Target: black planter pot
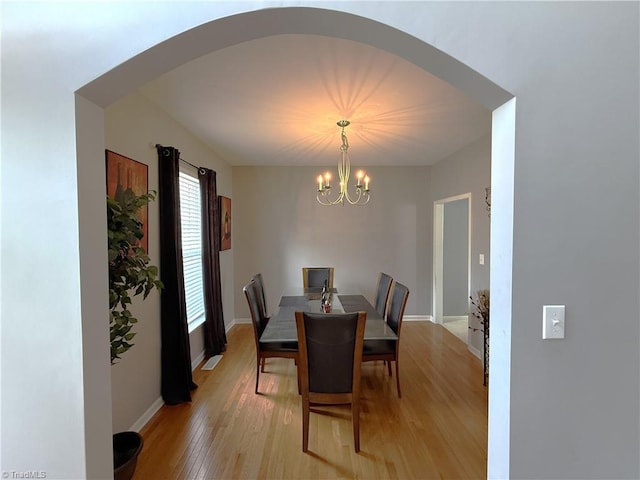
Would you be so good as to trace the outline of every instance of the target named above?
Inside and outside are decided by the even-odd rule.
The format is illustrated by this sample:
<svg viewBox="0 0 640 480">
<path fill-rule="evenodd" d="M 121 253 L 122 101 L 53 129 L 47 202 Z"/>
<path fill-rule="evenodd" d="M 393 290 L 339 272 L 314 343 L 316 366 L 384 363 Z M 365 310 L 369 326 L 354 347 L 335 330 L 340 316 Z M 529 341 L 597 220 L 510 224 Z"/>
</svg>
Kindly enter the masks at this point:
<svg viewBox="0 0 640 480">
<path fill-rule="evenodd" d="M 135 472 L 138 457 L 143 447 L 143 441 L 142 437 L 139 433 L 130 431 L 113 434 L 113 441 L 114 467 L 114 480 L 130 480 Z"/>
</svg>

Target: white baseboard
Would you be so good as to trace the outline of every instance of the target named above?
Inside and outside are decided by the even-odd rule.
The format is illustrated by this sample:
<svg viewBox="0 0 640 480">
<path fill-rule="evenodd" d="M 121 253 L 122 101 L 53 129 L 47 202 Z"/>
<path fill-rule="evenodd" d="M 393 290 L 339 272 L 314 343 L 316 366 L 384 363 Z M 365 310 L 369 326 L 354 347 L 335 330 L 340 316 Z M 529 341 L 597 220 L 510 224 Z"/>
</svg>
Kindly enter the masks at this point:
<svg viewBox="0 0 640 480">
<path fill-rule="evenodd" d="M 152 404 L 135 423 L 131 426 L 129 430 L 132 431 L 139 432 L 151 419 L 155 414 L 164 404 L 162 397 L 158 397 Z"/>
<path fill-rule="evenodd" d="M 443 316 L 443 323 L 451 322 L 456 321 L 468 321 L 468 316 L 466 315 L 462 316 Z"/>
<path fill-rule="evenodd" d="M 131 431 L 139 432 L 151 419 L 164 404 L 162 397 L 160 395 L 134 424 L 130 428 Z M 196 370 L 204 359 L 205 354 L 203 350 L 191 363 L 192 371 Z M 250 319 L 247 319 L 247 322 L 242 321 L 240 322 L 234 319 L 229 325 L 224 328 L 227 333 L 232 327 L 236 323 L 250 323 Z"/>
<path fill-rule="evenodd" d="M 252 323 L 251 318 L 234 318 L 230 324 L 228 330 L 227 328 L 227 333 L 231 328 L 231 327 L 236 325 L 239 324 L 250 324 Z"/>
<path fill-rule="evenodd" d="M 403 317 L 403 321 L 410 321 L 408 322 L 417 321 L 428 321 L 433 322 L 433 317 L 430 315 L 404 315 Z"/>
<path fill-rule="evenodd" d="M 225 332 L 228 333 L 234 325 L 241 323 L 251 323 L 251 319 L 250 318 L 246 319 L 234 319 L 227 325 L 225 325 Z M 204 349 L 192 362 L 191 366 L 193 371 L 195 371 L 204 359 L 205 355 Z"/>
<path fill-rule="evenodd" d="M 139 432 L 150 420 L 165 403 L 160 395 L 135 423 L 131 426 L 129 430 Z M 192 371 L 196 370 L 197 368 L 204 359 L 204 350 L 191 362 Z"/>
<path fill-rule="evenodd" d="M 469 344 L 468 345 L 468 350 L 475 356 L 481 360 L 482 360 L 482 352 L 477 349 Z"/>
<path fill-rule="evenodd" d="M 204 355 L 204 350 L 191 362 L 192 371 L 195 371 L 200 364 L 204 359 L 205 353 Z"/>
</svg>

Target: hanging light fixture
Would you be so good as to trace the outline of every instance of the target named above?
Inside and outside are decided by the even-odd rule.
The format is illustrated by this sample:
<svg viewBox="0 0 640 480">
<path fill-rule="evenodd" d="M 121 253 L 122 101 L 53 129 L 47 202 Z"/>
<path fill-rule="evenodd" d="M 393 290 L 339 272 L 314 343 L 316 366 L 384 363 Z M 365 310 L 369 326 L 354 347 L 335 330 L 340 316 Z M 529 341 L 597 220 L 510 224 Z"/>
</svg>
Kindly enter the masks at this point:
<svg viewBox="0 0 640 480">
<path fill-rule="evenodd" d="M 341 134 L 342 143 L 340 147 L 341 156 L 338 165 L 339 194 L 334 198 L 332 198 L 331 173 L 327 172 L 323 175 L 317 176 L 317 200 L 320 204 L 328 206 L 335 205 L 344 205 L 345 201 L 352 205 L 365 205 L 370 201 L 369 186 L 370 180 L 363 170 L 359 170 L 356 175 L 355 190 L 353 197 L 349 194 L 348 187 L 348 183 L 350 175 L 350 161 L 348 151 L 349 146 L 347 137 L 344 129 L 351 124 L 348 120 L 341 120 L 336 123 L 342 129 Z"/>
</svg>

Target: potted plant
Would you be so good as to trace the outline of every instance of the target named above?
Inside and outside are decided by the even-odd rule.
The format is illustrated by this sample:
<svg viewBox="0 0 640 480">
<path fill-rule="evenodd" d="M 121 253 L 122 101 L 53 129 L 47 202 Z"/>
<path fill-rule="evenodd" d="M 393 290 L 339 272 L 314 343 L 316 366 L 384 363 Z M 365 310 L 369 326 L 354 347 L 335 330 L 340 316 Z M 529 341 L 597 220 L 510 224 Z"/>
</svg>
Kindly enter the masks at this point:
<svg viewBox="0 0 640 480">
<path fill-rule="evenodd" d="M 484 339 L 483 366 L 484 376 L 483 385 L 487 385 L 489 370 L 489 332 L 490 310 L 490 297 L 489 290 L 477 290 L 475 298 L 470 297 L 471 303 L 474 307 L 474 311 L 472 314 L 479 319 L 480 329 L 478 328 L 468 327 L 474 331 L 482 331 Z"/>
<path fill-rule="evenodd" d="M 158 268 L 150 264 L 149 256 L 139 242 L 143 237 L 143 225 L 137 216 L 138 210 L 155 199 L 155 192 L 151 191 L 137 196 L 129 189 L 115 198 L 107 198 L 108 252 L 111 365 L 133 346 L 131 342 L 136 334 L 132 329 L 138 320 L 133 316 L 129 309 L 133 297 L 142 294 L 144 300 L 153 289 L 160 289 L 164 286 L 158 277 Z M 135 470 L 138 456 L 143 446 L 142 436 L 135 432 L 121 432 L 113 435 L 114 462 L 114 479 L 119 480 L 130 480 Z"/>
</svg>

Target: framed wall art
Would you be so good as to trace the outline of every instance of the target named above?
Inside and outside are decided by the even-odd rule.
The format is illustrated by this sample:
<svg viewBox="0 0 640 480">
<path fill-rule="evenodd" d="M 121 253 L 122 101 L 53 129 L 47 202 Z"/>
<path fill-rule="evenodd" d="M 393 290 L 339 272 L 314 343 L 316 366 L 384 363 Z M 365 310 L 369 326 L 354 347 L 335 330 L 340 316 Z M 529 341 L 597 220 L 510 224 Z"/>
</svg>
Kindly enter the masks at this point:
<svg viewBox="0 0 640 480">
<path fill-rule="evenodd" d="M 116 200 L 120 200 L 132 192 L 133 194 L 138 195 L 148 192 L 148 166 L 144 164 L 109 150 L 106 150 L 107 195 Z M 141 245 L 148 253 L 148 206 L 143 206 L 138 212 L 138 217 L 142 223 L 144 235 L 141 241 Z"/>
<path fill-rule="evenodd" d="M 223 196 L 219 196 L 220 208 L 219 206 L 220 214 L 220 221 L 221 243 L 220 250 L 227 250 L 231 248 L 231 199 Z"/>
</svg>

